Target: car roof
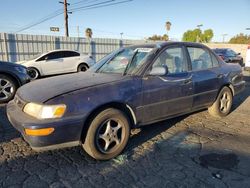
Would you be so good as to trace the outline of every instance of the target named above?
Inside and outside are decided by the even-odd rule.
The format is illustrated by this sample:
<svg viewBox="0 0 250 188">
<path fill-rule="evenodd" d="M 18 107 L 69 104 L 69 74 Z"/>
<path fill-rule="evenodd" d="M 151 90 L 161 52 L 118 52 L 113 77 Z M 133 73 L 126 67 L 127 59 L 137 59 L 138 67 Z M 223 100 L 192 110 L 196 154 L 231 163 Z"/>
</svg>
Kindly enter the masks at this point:
<svg viewBox="0 0 250 188">
<path fill-rule="evenodd" d="M 228 50 L 231 48 L 215 48 L 212 50 L 225 50 L 223 51 Z"/>
<path fill-rule="evenodd" d="M 166 47 L 170 45 L 180 45 L 184 44 L 182 45 L 187 45 L 199 47 L 206 47 L 206 46 L 200 43 L 189 42 L 185 42 L 171 41 L 161 41 L 159 42 L 155 42 L 142 44 L 136 45 L 132 45 L 129 47 L 144 48 L 162 48 Z"/>
<path fill-rule="evenodd" d="M 54 50 L 48 51 L 45 53 L 55 52 L 66 51 L 70 51 L 80 53 L 78 51 L 67 49 L 56 49 Z"/>
</svg>

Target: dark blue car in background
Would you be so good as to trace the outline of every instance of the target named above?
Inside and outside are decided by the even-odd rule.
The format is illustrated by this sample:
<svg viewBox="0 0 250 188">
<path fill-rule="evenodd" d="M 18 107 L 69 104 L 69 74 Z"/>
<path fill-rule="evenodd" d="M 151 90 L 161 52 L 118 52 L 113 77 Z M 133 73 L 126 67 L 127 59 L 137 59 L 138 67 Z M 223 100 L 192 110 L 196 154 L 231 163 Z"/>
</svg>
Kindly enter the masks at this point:
<svg viewBox="0 0 250 188">
<path fill-rule="evenodd" d="M 130 129 L 207 108 L 211 115 L 219 117 L 226 116 L 230 112 L 233 100 L 233 96 L 243 90 L 245 86 L 240 65 L 234 64 L 227 64 L 216 56 L 214 52 L 202 44 L 177 42 L 165 42 L 163 43 L 138 45 L 123 48 L 105 57 L 88 72 L 59 76 L 36 81 L 25 85 L 18 90 L 14 100 L 8 103 L 7 114 L 10 121 L 13 125 L 23 136 L 26 141 L 36 150 L 56 149 L 62 147 L 76 146 L 81 144 L 87 153 L 94 158 L 100 160 L 110 159 L 120 154 L 127 144 L 130 134 Z"/>
<path fill-rule="evenodd" d="M 0 103 L 5 103 L 10 101 L 14 96 L 18 88 L 19 87 L 29 82 L 30 81 L 30 77 L 29 77 L 27 72 L 27 68 L 21 65 L 20 65 L 13 63 L 8 62 L 0 61 Z"/>
</svg>

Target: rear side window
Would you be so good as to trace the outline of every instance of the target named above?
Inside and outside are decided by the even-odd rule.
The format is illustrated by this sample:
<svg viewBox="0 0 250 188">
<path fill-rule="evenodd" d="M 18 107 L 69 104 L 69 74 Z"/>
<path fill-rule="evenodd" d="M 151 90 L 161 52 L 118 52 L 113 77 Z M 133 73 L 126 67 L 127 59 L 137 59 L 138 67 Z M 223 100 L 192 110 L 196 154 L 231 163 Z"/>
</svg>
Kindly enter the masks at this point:
<svg viewBox="0 0 250 188">
<path fill-rule="evenodd" d="M 179 73 L 187 71 L 186 61 L 185 61 L 182 48 L 180 47 L 171 47 L 173 48 L 169 48 L 162 52 L 158 58 L 156 60 L 153 65 L 153 67 L 161 67 L 167 66 L 168 68 L 168 72 L 173 74 L 174 73 Z"/>
<path fill-rule="evenodd" d="M 77 52 L 71 51 L 62 51 L 62 54 L 64 58 L 71 57 L 79 56 L 81 55 Z"/>
<path fill-rule="evenodd" d="M 202 70 L 206 69 L 211 68 L 213 67 L 213 63 L 209 52 L 202 48 L 194 47 L 188 47 L 188 52 L 191 60 L 192 66 L 192 70 L 194 71 L 198 70 Z"/>
</svg>

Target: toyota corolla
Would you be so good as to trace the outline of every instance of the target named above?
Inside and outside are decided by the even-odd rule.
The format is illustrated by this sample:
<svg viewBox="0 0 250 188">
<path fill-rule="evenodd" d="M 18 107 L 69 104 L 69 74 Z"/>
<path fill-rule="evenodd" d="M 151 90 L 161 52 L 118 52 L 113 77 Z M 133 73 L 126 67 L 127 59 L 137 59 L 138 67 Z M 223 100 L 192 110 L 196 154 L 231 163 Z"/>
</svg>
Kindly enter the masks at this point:
<svg viewBox="0 0 250 188">
<path fill-rule="evenodd" d="M 89 155 L 98 160 L 108 160 L 120 154 L 125 147 L 129 139 L 131 129 L 178 116 L 203 109 L 207 109 L 212 116 L 223 117 L 229 114 L 232 106 L 234 96 L 244 89 L 245 85 L 240 66 L 235 64 L 227 64 L 216 56 L 214 52 L 202 44 L 177 42 L 166 42 L 154 44 L 147 44 L 127 47 L 116 51 L 103 58 L 90 70 L 85 73 L 80 73 L 54 77 L 36 81 L 19 88 L 14 99 L 8 103 L 7 110 L 8 117 L 13 126 L 20 132 L 34 150 L 44 150 L 81 145 Z"/>
</svg>

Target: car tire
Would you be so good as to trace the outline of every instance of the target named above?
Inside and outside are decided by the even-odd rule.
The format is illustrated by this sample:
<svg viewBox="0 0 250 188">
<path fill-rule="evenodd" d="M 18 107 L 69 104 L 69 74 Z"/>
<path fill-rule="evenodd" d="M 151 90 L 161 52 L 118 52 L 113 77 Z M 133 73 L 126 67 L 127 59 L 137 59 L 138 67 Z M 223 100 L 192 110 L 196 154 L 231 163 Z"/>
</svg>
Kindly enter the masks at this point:
<svg viewBox="0 0 250 188">
<path fill-rule="evenodd" d="M 29 76 L 30 76 L 31 80 L 34 80 L 40 77 L 40 73 L 39 72 L 36 68 L 30 67 L 29 67 L 27 71 Z"/>
<path fill-rule="evenodd" d="M 87 64 L 83 63 L 79 65 L 77 69 L 78 72 L 83 72 L 87 71 L 89 67 L 88 68 Z"/>
<path fill-rule="evenodd" d="M 218 95 L 216 100 L 211 107 L 208 108 L 208 111 L 212 116 L 217 117 L 224 117 L 228 115 L 230 113 L 233 101 L 233 97 L 232 92 L 230 88 L 225 86 L 226 87 L 223 87 Z"/>
<path fill-rule="evenodd" d="M 2 74 L 0 74 L 0 103 L 5 103 L 11 100 L 14 96 L 18 87 L 18 85 L 16 81 L 12 78 L 9 76 Z"/>
<path fill-rule="evenodd" d="M 128 117 L 124 113 L 119 110 L 113 108 L 109 108 L 102 111 L 94 117 L 90 124 L 89 128 L 87 132 L 83 146 L 84 150 L 93 158 L 99 160 L 108 160 L 117 156 L 123 151 L 127 144 L 130 134 L 130 127 Z"/>
</svg>

